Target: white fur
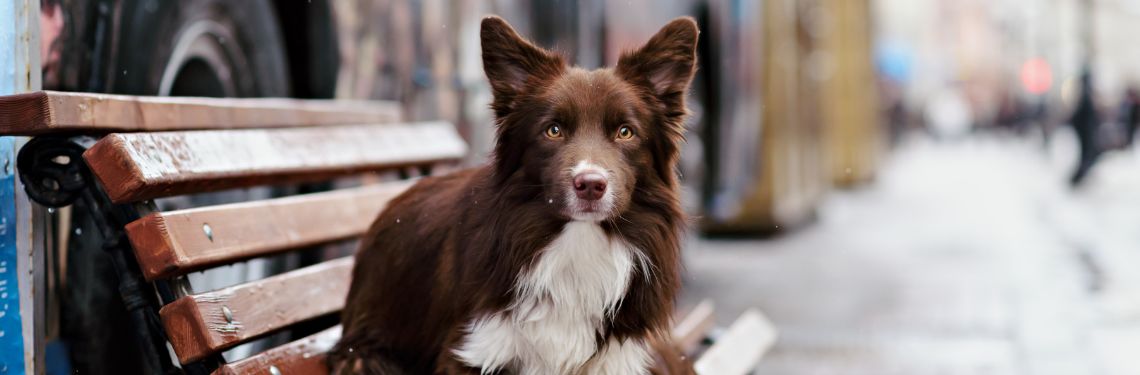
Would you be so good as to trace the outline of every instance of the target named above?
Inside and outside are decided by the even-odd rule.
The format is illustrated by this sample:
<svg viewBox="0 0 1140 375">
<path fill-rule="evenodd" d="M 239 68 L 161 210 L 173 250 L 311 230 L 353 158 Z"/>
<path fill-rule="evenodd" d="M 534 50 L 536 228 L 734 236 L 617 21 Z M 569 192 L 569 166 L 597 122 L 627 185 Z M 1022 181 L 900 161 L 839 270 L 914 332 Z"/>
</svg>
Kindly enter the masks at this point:
<svg viewBox="0 0 1140 375">
<path fill-rule="evenodd" d="M 648 344 L 642 340 L 627 340 L 622 343 L 612 337 L 599 355 L 589 362 L 583 374 L 611 374 L 615 375 L 634 374 L 645 374 L 650 364 L 652 355 Z"/>
<path fill-rule="evenodd" d="M 597 334 L 621 304 L 636 266 L 644 268 L 644 258 L 639 251 L 620 240 L 611 240 L 596 223 L 573 221 L 566 224 L 561 234 L 542 252 L 536 265 L 520 277 L 516 285 L 516 301 L 503 312 L 473 318 L 466 328 L 468 335 L 454 354 L 465 363 L 488 373 L 501 369 L 509 369 L 521 374 L 644 374 L 650 353 L 645 342 L 630 339 L 622 344 L 612 340 L 601 348 L 601 352 L 595 358 Z"/>
<path fill-rule="evenodd" d="M 572 185 L 568 189 L 566 195 L 571 218 L 577 221 L 599 222 L 607 218 L 614 207 L 614 186 L 611 184 L 599 201 L 598 209 L 592 212 L 583 212 L 577 209 L 577 203 L 579 199 L 576 194 Z M 610 177 L 608 170 L 587 160 L 581 160 L 571 169 L 570 174 L 571 178 L 582 173 L 591 172 L 600 174 L 608 181 Z"/>
</svg>

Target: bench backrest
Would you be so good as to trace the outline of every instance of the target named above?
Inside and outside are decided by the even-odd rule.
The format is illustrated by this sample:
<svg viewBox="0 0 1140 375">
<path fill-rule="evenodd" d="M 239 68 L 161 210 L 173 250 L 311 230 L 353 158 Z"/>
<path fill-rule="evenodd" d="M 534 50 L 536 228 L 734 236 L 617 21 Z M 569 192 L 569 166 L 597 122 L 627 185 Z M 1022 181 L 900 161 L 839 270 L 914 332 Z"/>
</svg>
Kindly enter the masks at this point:
<svg viewBox="0 0 1140 375">
<path fill-rule="evenodd" d="M 110 201 L 117 204 L 136 204 L 166 197 L 239 188 L 315 182 L 372 172 L 426 167 L 456 161 L 466 154 L 466 146 L 451 124 L 441 122 L 399 123 L 394 104 L 268 99 L 155 98 L 45 92 L 0 98 L 0 123 L 21 124 L 0 133 L 43 134 L 66 132 L 108 132 L 82 155 Z M 192 272 L 347 239 L 363 234 L 388 201 L 410 186 L 409 181 L 392 181 L 324 192 L 163 212 L 141 212 L 142 217 L 124 226 L 142 277 L 151 282 L 181 281 Z M 158 311 L 172 348 L 182 364 L 217 361 L 223 351 L 313 319 L 339 312 L 346 298 L 353 263 L 350 256 L 312 265 L 243 284 L 177 296 Z M 332 327 L 315 335 L 218 367 L 213 373 L 323 373 L 323 353 L 338 340 L 339 328 Z"/>
</svg>

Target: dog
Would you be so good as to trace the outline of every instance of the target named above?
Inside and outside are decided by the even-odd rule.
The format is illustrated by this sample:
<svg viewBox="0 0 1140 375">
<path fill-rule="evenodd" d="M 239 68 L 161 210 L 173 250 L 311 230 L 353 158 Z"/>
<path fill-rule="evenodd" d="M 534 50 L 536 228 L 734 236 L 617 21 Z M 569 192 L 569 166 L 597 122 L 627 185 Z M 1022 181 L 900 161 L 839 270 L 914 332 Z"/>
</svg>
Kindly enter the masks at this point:
<svg viewBox="0 0 1140 375">
<path fill-rule="evenodd" d="M 680 204 L 677 165 L 684 129 L 686 92 L 696 69 L 697 24 L 689 17 L 670 21 L 642 47 L 622 55 L 615 67 L 589 71 L 568 65 L 564 58 L 522 39 L 506 21 L 492 15 L 481 21 L 482 62 L 492 90 L 497 139 L 490 162 L 484 166 L 421 180 L 390 202 L 362 239 L 342 320 L 343 337 L 328 356 L 334 372 L 376 374 L 632 374 L 692 372 L 667 341 L 675 297 L 680 287 L 680 241 L 686 219 Z"/>
</svg>

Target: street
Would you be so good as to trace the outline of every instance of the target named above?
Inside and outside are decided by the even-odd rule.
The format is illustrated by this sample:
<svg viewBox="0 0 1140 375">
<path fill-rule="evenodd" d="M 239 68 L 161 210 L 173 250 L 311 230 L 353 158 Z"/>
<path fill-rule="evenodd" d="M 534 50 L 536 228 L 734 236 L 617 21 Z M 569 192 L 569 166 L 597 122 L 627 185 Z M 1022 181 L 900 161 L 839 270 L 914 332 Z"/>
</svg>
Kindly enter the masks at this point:
<svg viewBox="0 0 1140 375">
<path fill-rule="evenodd" d="M 719 325 L 726 325 L 745 308 L 758 307 L 778 327 L 780 338 L 762 362 L 756 374 L 920 375 L 925 374 L 1140 374 L 1140 224 L 1140 152 L 1120 151 L 1104 155 L 1083 188 L 1071 191 L 1066 182 L 1077 154 L 1071 130 L 1062 128 L 1046 151 L 1038 137 L 986 135 L 941 142 L 914 135 L 889 155 L 876 181 L 858 189 L 833 191 L 820 208 L 815 222 L 766 239 L 702 239 L 686 254 L 687 274 L 682 309 L 708 297 L 716 302 Z"/>
</svg>

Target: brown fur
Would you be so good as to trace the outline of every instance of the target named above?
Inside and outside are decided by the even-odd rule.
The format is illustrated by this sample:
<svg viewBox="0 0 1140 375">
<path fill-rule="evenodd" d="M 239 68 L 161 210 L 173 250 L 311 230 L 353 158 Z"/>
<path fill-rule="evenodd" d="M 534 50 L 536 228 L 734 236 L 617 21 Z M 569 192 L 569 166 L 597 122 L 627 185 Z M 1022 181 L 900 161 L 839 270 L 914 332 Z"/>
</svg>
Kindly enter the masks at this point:
<svg viewBox="0 0 1140 375">
<path fill-rule="evenodd" d="M 685 92 L 695 69 L 696 23 L 686 17 L 669 23 L 641 49 L 622 56 L 616 68 L 587 71 L 567 66 L 561 57 L 541 49 L 522 39 L 501 18 L 489 17 L 482 22 L 483 63 L 494 93 L 497 139 L 493 161 L 486 166 L 423 180 L 394 200 L 376 220 L 361 245 L 342 322 L 344 338 L 330 354 L 330 363 L 342 373 L 389 374 L 453 374 L 478 373 L 450 355 L 463 336 L 462 326 L 474 316 L 503 310 L 513 301 L 516 278 L 532 266 L 570 218 L 561 198 L 569 185 L 568 164 L 587 156 L 607 168 L 615 195 L 615 211 L 600 224 L 610 236 L 620 238 L 646 253 L 652 272 L 649 278 L 636 274 L 614 318 L 607 323 L 599 339 L 658 338 L 668 333 L 675 296 L 680 286 L 680 232 L 686 220 L 680 207 L 676 167 L 683 130 Z M 625 141 L 612 138 L 620 126 L 632 126 L 637 136 Z M 547 139 L 543 133 L 550 124 L 558 124 L 566 135 L 563 139 Z"/>
</svg>

